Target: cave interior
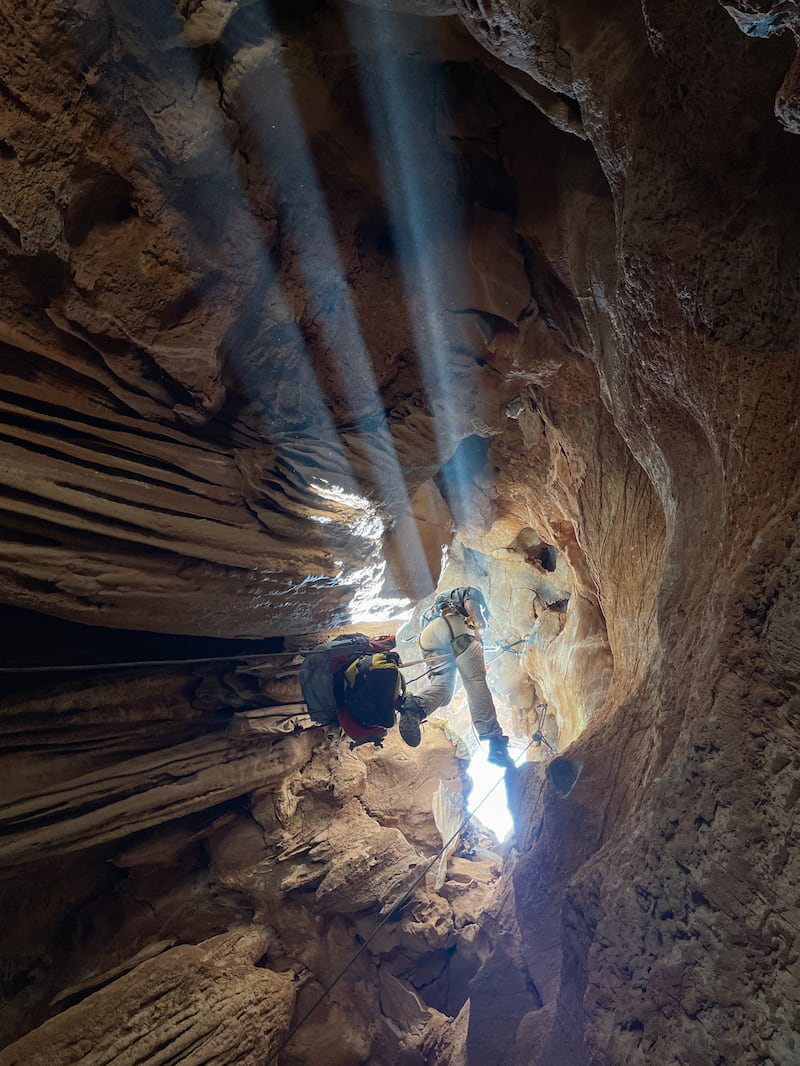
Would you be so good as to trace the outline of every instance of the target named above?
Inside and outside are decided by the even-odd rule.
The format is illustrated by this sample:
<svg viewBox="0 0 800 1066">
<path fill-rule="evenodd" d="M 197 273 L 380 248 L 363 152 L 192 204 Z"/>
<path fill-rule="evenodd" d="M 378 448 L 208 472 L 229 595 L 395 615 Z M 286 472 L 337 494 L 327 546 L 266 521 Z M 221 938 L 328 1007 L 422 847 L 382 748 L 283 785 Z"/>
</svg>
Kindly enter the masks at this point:
<svg viewBox="0 0 800 1066">
<path fill-rule="evenodd" d="M 226 1066 L 787 1066 L 800 1060 L 800 693 L 800 200 L 800 13 L 778 0 L 610 0 L 36 0 L 4 11 L 0 71 L 0 439 L 0 913 L 0 1066 Z M 462 693 L 423 726 L 421 745 L 350 746 L 339 731 L 304 719 L 295 677 L 304 652 L 341 632 L 395 633 L 404 662 L 414 662 L 421 614 L 439 590 L 474 584 L 486 594 L 488 679 L 518 766 L 497 779 L 514 821 L 504 842 L 477 816 L 459 823 L 476 794 L 468 770 L 475 743 Z M 426 684 L 418 663 L 405 670 L 411 692 Z"/>
</svg>

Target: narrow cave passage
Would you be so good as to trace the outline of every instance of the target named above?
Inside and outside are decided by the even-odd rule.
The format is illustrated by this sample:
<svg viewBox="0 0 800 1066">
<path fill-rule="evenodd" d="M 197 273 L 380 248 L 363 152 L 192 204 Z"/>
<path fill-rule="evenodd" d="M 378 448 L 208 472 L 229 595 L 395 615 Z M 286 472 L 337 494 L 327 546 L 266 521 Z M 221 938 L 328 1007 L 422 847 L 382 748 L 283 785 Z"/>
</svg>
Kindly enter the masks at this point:
<svg viewBox="0 0 800 1066">
<path fill-rule="evenodd" d="M 273 1 L 85 4 L 9 26 L 3 91 L 9 114 L 0 144 L 3 368 L 1 623 L 9 663 L 139 663 L 136 668 L 0 678 L 2 903 L 15 918 L 0 952 L 2 1057 L 48 1066 L 119 1059 L 264 1064 L 281 1053 L 281 1066 L 472 1066 L 513 1061 L 568 1066 L 640 1060 L 639 1039 L 656 1042 L 671 1020 L 639 1002 L 661 961 L 665 974 L 657 1000 L 674 1003 L 675 944 L 704 942 L 718 877 L 704 833 L 718 815 L 712 796 L 662 829 L 665 801 L 611 839 L 605 868 L 591 861 L 652 783 L 654 746 L 665 772 L 662 799 L 694 805 L 690 749 L 669 781 L 669 735 L 682 739 L 682 718 L 663 726 L 656 662 L 665 522 L 658 493 L 680 509 L 680 470 L 697 477 L 692 499 L 709 497 L 701 463 L 687 461 L 682 405 L 708 415 L 700 435 L 720 457 L 735 438 L 712 420 L 752 427 L 753 462 L 772 476 L 746 396 L 766 397 L 749 351 L 717 351 L 727 332 L 764 352 L 773 290 L 789 303 L 793 290 L 754 268 L 750 287 L 761 323 L 748 322 L 735 272 L 717 278 L 705 249 L 740 241 L 773 165 L 755 174 L 748 159 L 768 160 L 773 91 L 753 110 L 752 76 L 717 25 L 705 41 L 700 20 L 671 43 L 665 4 L 645 30 L 635 9 L 607 23 L 588 10 L 532 20 L 470 3 Z M 506 800 L 509 774 L 486 764 L 462 690 L 423 723 L 417 747 L 389 725 L 383 746 L 352 746 L 335 722 L 312 720 L 297 681 L 308 651 L 347 632 L 397 632 L 402 659 L 415 659 L 421 614 L 438 593 L 466 584 L 483 590 L 488 612 L 484 651 L 492 697 L 517 770 L 515 836 L 483 806 L 446 861 L 447 807 L 458 821 L 487 795 Z M 748 136 L 725 176 L 685 129 L 695 74 L 720 56 L 740 75 L 745 98 L 732 112 Z M 664 648 L 686 707 L 708 709 L 693 659 Z M 695 163 L 724 208 L 713 240 L 686 215 L 687 196 L 709 217 Z M 773 262 L 794 262 L 783 219 L 757 228 Z M 657 81 L 695 39 L 704 50 L 665 97 Z M 716 390 L 703 380 L 705 364 L 742 369 L 741 388 Z M 641 684 L 642 690 L 598 740 L 598 723 Z M 691 1039 L 699 988 L 675 1013 Z M 739 929 L 763 929 L 778 910 L 744 916 Z M 662 247 L 662 218 L 674 219 L 675 247 Z M 777 873 L 791 865 L 780 850 L 763 864 Z M 695 545 L 712 522 L 687 518 Z M 680 896 L 689 866 L 703 889 Z M 690 935 L 675 922 L 700 911 Z M 780 365 L 798 332 L 788 324 Z"/>
<path fill-rule="evenodd" d="M 399 647 L 416 649 L 426 610 L 457 585 L 479 587 L 487 602 L 486 629 L 481 633 L 487 680 L 502 731 L 509 737 L 509 753 L 516 764 L 525 761 L 546 762 L 577 738 L 602 705 L 612 677 L 611 656 L 602 615 L 587 598 L 576 594 L 575 574 L 566 556 L 525 525 L 513 536 L 506 532 L 500 546 L 492 527 L 483 538 L 466 522 L 471 547 L 467 547 L 458 528 L 444 549 L 441 573 L 435 591 L 415 606 L 412 616 L 398 631 Z M 487 745 L 481 744 L 471 719 L 463 686 L 458 681 L 451 702 L 432 713 L 432 720 L 452 738 L 459 756 L 467 760 L 473 785 L 468 804 L 471 811 L 490 792 L 490 798 L 476 815 L 504 841 L 511 830 L 511 818 L 498 769 L 487 762 Z M 487 441 L 478 447 L 473 439 L 437 481 L 448 503 L 456 499 L 465 517 L 477 508 L 476 497 L 485 491 L 490 476 Z M 419 693 L 430 683 L 423 667 L 405 671 L 412 692 Z M 451 490 L 458 478 L 458 494 Z"/>
</svg>

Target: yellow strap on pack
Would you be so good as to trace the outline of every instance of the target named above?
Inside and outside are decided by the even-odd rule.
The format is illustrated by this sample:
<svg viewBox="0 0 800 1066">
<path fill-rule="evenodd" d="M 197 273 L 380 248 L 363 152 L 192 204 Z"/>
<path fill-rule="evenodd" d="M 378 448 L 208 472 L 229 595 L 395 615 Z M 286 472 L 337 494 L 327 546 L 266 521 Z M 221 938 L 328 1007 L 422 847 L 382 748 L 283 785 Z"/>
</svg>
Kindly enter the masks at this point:
<svg viewBox="0 0 800 1066">
<path fill-rule="evenodd" d="M 399 694 L 401 679 L 396 663 L 388 659 L 384 653 L 376 653 L 370 656 L 361 656 L 347 667 L 344 674 L 345 688 L 351 688 L 355 686 L 358 675 L 366 673 L 370 670 L 390 668 L 397 671 L 396 693 Z"/>
</svg>

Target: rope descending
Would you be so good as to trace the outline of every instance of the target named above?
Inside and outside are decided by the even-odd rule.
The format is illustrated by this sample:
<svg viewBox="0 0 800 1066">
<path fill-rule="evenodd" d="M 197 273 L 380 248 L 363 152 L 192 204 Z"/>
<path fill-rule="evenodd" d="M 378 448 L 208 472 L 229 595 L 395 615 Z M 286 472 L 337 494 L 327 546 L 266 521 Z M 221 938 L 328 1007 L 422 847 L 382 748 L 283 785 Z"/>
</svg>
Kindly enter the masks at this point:
<svg viewBox="0 0 800 1066">
<path fill-rule="evenodd" d="M 434 857 L 427 863 L 408 889 L 393 903 L 375 928 L 329 985 L 289 1032 L 283 1041 L 267 1060 L 264 1066 L 271 1066 L 303 1025 L 327 997 L 333 989 L 394 914 L 404 906 L 416 888 L 450 845 L 458 837 L 480 808 L 485 803 L 501 782 L 505 780 L 504 774 L 495 783 L 463 821 Z M 522 751 L 515 762 L 515 767 L 535 741 L 531 740 Z"/>
</svg>

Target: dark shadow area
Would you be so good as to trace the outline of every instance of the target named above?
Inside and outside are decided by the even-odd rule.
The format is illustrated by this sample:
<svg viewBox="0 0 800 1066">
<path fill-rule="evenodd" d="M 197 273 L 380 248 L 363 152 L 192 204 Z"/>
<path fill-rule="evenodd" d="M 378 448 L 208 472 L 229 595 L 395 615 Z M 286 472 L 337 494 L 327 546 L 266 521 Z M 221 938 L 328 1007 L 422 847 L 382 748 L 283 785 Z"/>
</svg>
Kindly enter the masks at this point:
<svg viewBox="0 0 800 1066">
<path fill-rule="evenodd" d="M 107 663 L 186 659 L 255 653 L 280 652 L 283 647 L 283 637 L 274 637 L 252 640 L 189 636 L 91 626 L 46 615 L 19 607 L 4 605 L 0 607 L 0 639 L 3 648 L 2 669 L 47 666 L 100 665 Z M 0 696 L 29 689 L 34 681 L 44 676 L 53 681 L 73 675 L 56 671 L 42 675 L 24 671 L 18 674 L 0 675 Z"/>
<path fill-rule="evenodd" d="M 526 555 L 529 561 L 538 563 L 546 572 L 553 572 L 556 568 L 558 556 L 558 550 L 553 546 L 543 542 L 538 545 L 531 547 L 526 550 Z"/>
<path fill-rule="evenodd" d="M 555 758 L 548 763 L 546 770 L 546 775 L 556 792 L 563 797 L 569 794 L 578 778 L 582 769 L 582 763 L 561 756 Z"/>
<path fill-rule="evenodd" d="M 181 944 L 194 944 L 226 932 L 232 923 L 248 924 L 253 918 L 253 905 L 240 889 L 216 883 L 210 870 L 209 839 L 247 813 L 248 799 L 242 796 L 116 841 L 58 858 L 58 879 L 48 876 L 45 865 L 26 866 L 0 886 L 5 912 L 20 915 L 13 928 L 5 929 L 0 958 L 0 994 L 6 1005 L 0 1013 L 0 1048 L 87 997 L 134 967 L 139 952 L 146 959 Z M 151 861 L 145 861 L 148 845 L 151 849 Z"/>
</svg>

